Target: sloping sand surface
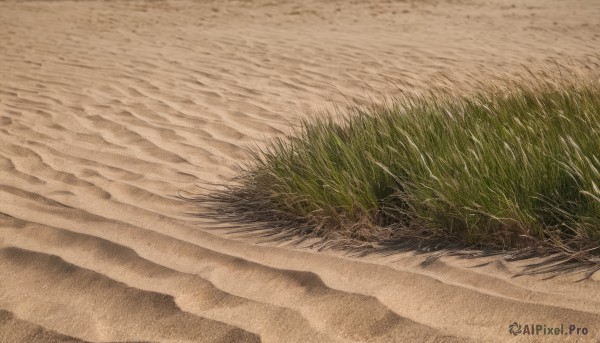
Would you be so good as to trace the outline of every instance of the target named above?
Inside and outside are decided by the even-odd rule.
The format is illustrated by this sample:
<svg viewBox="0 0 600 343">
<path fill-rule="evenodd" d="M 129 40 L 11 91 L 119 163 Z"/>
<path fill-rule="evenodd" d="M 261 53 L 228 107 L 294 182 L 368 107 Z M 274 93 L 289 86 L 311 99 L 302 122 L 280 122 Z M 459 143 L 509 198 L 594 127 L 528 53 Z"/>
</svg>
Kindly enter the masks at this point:
<svg viewBox="0 0 600 343">
<path fill-rule="evenodd" d="M 143 341 L 178 342 L 503 342 L 513 339 L 507 330 L 510 323 L 580 326 L 590 330 L 587 336 L 558 337 L 554 340 L 600 341 L 600 275 L 580 282 L 581 274 L 544 280 L 542 276 L 513 277 L 522 265 L 493 258 L 470 260 L 446 257 L 422 266 L 425 257 L 407 253 L 357 258 L 338 253 L 263 244 L 225 234 L 230 225 L 184 215 L 198 210 L 176 197 L 178 191 L 202 192 L 195 186 L 204 182 L 222 182 L 234 174 L 234 166 L 248 158 L 244 147 L 265 138 L 283 135 L 310 109 L 322 109 L 348 97 L 367 97 L 466 82 L 474 75 L 482 78 L 523 73 L 522 64 L 536 70 L 565 63 L 597 70 L 600 63 L 600 2 L 580 0 L 486 1 L 291 1 L 277 0 L 217 1 L 0 1 L 0 342 Z M 551 336 L 514 337 L 521 340 L 553 340 Z"/>
</svg>

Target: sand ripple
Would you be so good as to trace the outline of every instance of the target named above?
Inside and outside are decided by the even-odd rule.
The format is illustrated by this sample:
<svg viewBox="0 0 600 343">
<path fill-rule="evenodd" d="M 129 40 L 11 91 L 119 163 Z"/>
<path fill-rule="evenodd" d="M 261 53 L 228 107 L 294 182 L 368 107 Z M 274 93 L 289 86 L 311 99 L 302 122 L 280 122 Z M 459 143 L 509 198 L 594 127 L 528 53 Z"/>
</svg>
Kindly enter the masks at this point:
<svg viewBox="0 0 600 343">
<path fill-rule="evenodd" d="M 513 277 L 519 265 L 491 259 L 474 261 L 445 258 L 421 267 L 422 257 L 405 253 L 387 257 L 353 258 L 332 252 L 261 245 L 222 234 L 230 224 L 210 222 L 183 214 L 196 209 L 176 198 L 178 190 L 197 192 L 199 182 L 220 182 L 233 175 L 234 166 L 246 158 L 245 146 L 260 139 L 286 134 L 307 108 L 325 108 L 347 96 L 363 98 L 406 89 L 419 89 L 466 81 L 471 75 L 488 76 L 519 73 L 521 63 L 541 69 L 554 61 L 599 67 L 600 6 L 583 1 L 549 3 L 539 0 L 515 6 L 499 1 L 306 1 L 56 1 L 0 1 L 0 342 L 143 341 L 188 342 L 295 342 L 506 341 L 510 322 L 588 325 L 591 334 L 579 340 L 600 340 L 600 287 L 597 276 L 574 284 L 575 276 L 542 281 L 540 277 Z"/>
</svg>

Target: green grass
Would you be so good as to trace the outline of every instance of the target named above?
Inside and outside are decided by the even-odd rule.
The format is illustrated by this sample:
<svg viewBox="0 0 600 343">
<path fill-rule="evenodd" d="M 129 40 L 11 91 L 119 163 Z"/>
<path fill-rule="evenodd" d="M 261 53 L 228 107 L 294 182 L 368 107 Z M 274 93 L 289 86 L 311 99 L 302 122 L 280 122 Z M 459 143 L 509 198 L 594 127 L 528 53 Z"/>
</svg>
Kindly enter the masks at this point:
<svg viewBox="0 0 600 343">
<path fill-rule="evenodd" d="M 258 220 L 293 220 L 290 229 L 302 222 L 305 233 L 323 237 L 345 238 L 356 241 L 366 241 L 414 239 L 462 244 L 484 248 L 519 249 L 535 246 L 550 246 L 574 254 L 600 247 L 600 82 L 578 77 L 557 80 L 534 80 L 506 83 L 467 95 L 433 94 L 421 96 L 403 96 L 382 104 L 350 108 L 346 116 L 306 120 L 291 138 L 270 140 L 266 147 L 253 150 L 251 161 L 243 169 L 238 180 L 239 187 L 230 188 L 229 202 L 236 207 L 235 214 Z"/>
</svg>

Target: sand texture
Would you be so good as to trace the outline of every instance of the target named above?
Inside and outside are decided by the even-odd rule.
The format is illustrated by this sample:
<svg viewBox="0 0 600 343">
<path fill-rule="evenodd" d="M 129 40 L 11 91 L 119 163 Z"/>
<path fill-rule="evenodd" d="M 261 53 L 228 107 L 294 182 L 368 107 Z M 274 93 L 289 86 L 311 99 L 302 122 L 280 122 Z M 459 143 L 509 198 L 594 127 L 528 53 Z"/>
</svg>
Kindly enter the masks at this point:
<svg viewBox="0 0 600 343">
<path fill-rule="evenodd" d="M 424 257 L 409 253 L 358 258 L 336 252 L 267 244 L 226 234 L 231 224 L 185 215 L 198 209 L 176 197 L 178 191 L 202 192 L 200 182 L 223 182 L 234 175 L 234 166 L 247 158 L 246 145 L 283 134 L 310 109 L 322 109 L 348 97 L 365 97 L 467 81 L 473 74 L 481 78 L 522 73 L 522 65 L 541 70 L 554 63 L 570 63 L 598 70 L 600 59 L 600 2 L 587 0 L 465 1 L 242 0 L 238 1 L 0 1 L 0 342 L 148 341 L 161 342 L 502 342 L 513 339 L 507 330 L 510 322 L 588 326 L 588 336 L 570 337 L 571 341 L 600 341 L 600 274 L 578 283 L 579 275 L 544 280 L 544 276 L 513 277 L 521 265 L 492 258 L 472 260 L 447 257 L 423 266 Z M 553 337 L 517 337 L 523 341 Z"/>
</svg>

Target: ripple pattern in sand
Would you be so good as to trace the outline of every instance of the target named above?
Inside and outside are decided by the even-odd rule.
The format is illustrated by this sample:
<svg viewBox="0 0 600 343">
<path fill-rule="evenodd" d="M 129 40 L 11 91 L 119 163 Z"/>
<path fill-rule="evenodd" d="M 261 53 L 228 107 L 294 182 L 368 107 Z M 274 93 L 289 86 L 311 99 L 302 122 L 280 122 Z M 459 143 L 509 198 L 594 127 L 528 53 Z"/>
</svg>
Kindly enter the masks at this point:
<svg viewBox="0 0 600 343">
<path fill-rule="evenodd" d="M 308 108 L 322 108 L 348 97 L 359 97 L 466 80 L 469 75 L 511 74 L 522 64 L 542 66 L 552 61 L 569 61 L 599 67 L 600 6 L 579 0 L 565 4 L 537 0 L 516 8 L 499 1 L 304 1 L 75 1 L 0 1 L 0 341 L 21 342 L 138 341 L 185 342 L 300 342 L 505 341 L 507 325 L 516 320 L 547 323 L 573 322 L 591 327 L 600 321 L 600 287 L 596 277 L 575 284 L 569 279 L 544 281 L 534 277 L 512 278 L 516 267 L 498 260 L 474 269 L 475 262 L 445 258 L 422 268 L 422 257 L 403 254 L 390 258 L 357 259 L 334 253 L 253 244 L 221 235 L 229 223 L 210 223 L 183 215 L 195 209 L 175 197 L 178 190 L 195 191 L 199 181 L 220 182 L 233 175 L 234 166 L 246 158 L 245 146 L 263 138 L 284 135 Z M 600 330 L 585 338 L 600 340 Z"/>
</svg>

